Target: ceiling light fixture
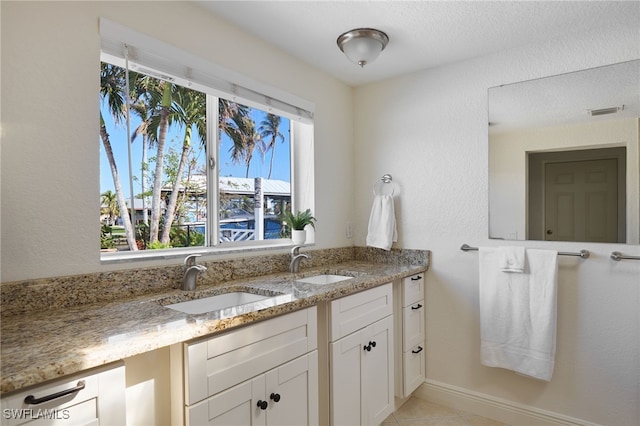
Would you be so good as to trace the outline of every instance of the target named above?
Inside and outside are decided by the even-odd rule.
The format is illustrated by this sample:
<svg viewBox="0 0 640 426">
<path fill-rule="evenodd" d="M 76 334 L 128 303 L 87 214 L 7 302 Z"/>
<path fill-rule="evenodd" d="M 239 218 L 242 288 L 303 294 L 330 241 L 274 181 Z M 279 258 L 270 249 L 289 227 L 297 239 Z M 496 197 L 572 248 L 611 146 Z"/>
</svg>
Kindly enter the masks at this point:
<svg viewBox="0 0 640 426">
<path fill-rule="evenodd" d="M 623 104 L 622 106 L 620 106 L 605 108 L 590 110 L 588 110 L 588 113 L 592 116 L 596 116 L 610 114 L 616 113 L 625 109 Z"/>
<path fill-rule="evenodd" d="M 379 30 L 368 28 L 361 28 L 351 30 L 340 35 L 337 40 L 338 47 L 347 57 L 351 61 L 363 67 L 368 64 L 374 61 L 387 45 L 389 41 L 388 35 Z"/>
</svg>

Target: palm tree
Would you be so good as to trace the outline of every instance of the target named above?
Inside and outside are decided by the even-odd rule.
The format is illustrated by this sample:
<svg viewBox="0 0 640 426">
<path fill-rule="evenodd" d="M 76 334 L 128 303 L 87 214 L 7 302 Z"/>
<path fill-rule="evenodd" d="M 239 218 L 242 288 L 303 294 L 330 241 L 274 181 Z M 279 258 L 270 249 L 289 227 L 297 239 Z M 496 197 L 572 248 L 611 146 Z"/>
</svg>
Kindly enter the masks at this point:
<svg viewBox="0 0 640 426">
<path fill-rule="evenodd" d="M 154 181 L 152 191 L 152 203 L 150 233 L 150 243 L 157 242 L 159 238 L 160 212 L 161 192 L 164 162 L 164 151 L 166 136 L 169 124 L 169 117 L 172 100 L 171 91 L 171 84 L 167 82 L 161 82 L 159 86 L 162 94 L 162 99 L 159 111 L 157 117 L 157 131 L 155 140 L 157 149 L 156 154 Z M 152 124 L 156 122 L 152 117 Z"/>
<path fill-rule="evenodd" d="M 206 144 L 206 98 L 204 93 L 181 87 L 177 87 L 174 99 L 174 120 L 185 126 L 182 149 L 175 178 L 169 200 L 167 204 L 164 221 L 165 225 L 160 240 L 161 243 L 168 243 L 170 239 L 170 232 L 177 208 L 177 204 L 182 178 L 191 148 L 191 143 L 193 128 L 196 128 L 200 143 Z M 186 183 L 183 187 L 185 192 L 188 190 Z"/>
<path fill-rule="evenodd" d="M 167 132 L 171 119 L 171 110 L 173 102 L 173 93 L 176 87 L 174 84 L 164 81 L 149 77 L 145 77 L 142 81 L 140 87 L 145 88 L 152 110 L 148 125 L 147 132 L 150 143 L 155 143 L 156 147 L 155 169 L 153 177 L 154 179 L 152 191 L 151 219 L 150 224 L 150 243 L 158 242 L 159 238 L 161 191 L 164 166 L 164 155 L 165 143 Z"/>
<path fill-rule="evenodd" d="M 141 194 L 138 196 L 142 199 L 143 219 L 143 223 L 148 225 L 149 221 L 147 205 L 147 197 L 145 185 L 146 185 L 148 177 L 148 157 L 147 150 L 149 146 L 149 141 L 148 128 L 149 124 L 151 107 L 149 102 L 145 100 L 143 96 L 139 96 L 130 106 L 130 110 L 136 113 L 141 118 L 141 122 L 131 135 L 131 144 L 140 136 L 142 139 L 141 172 Z M 137 90 L 135 93 L 139 93 Z"/>
<path fill-rule="evenodd" d="M 101 63 L 101 78 L 100 95 L 102 100 L 107 102 L 108 108 L 117 124 L 124 116 L 123 110 L 125 102 L 122 88 L 124 87 L 125 69 L 106 63 Z M 100 116 L 100 134 L 110 167 L 113 179 L 116 196 L 120 212 L 127 212 L 127 208 L 109 136 L 103 116 L 101 111 Z M 126 239 L 130 250 L 137 251 L 137 246 L 131 219 L 128 214 L 123 214 L 122 216 Z"/>
<path fill-rule="evenodd" d="M 246 166 L 246 177 L 248 177 L 249 171 L 249 166 L 253 156 L 253 153 L 261 138 L 260 134 L 256 130 L 254 121 L 249 115 L 249 107 L 222 99 L 220 99 L 220 103 L 219 130 L 225 132 L 231 140 L 233 145 L 230 149 L 230 153 L 232 161 L 237 164 L 242 163 Z"/>
<path fill-rule="evenodd" d="M 247 118 L 244 123 L 242 131 L 243 141 L 243 154 L 242 158 L 246 167 L 246 173 L 245 177 L 249 178 L 249 169 L 253 156 L 256 147 L 260 148 L 261 136 L 257 131 L 255 126 L 255 122 L 251 119 Z"/>
<path fill-rule="evenodd" d="M 101 214 L 107 214 L 109 217 L 109 225 L 113 225 L 115 222 L 115 217 L 119 216 L 120 212 L 117 199 L 117 195 L 111 190 L 107 190 L 101 194 Z"/>
<path fill-rule="evenodd" d="M 284 135 L 279 130 L 281 120 L 280 116 L 274 114 L 268 113 L 265 120 L 261 122 L 258 130 L 263 140 L 269 138 L 270 140 L 263 149 L 264 152 L 271 150 L 271 155 L 269 168 L 268 179 L 271 179 L 275 150 L 277 141 L 279 138 L 284 143 Z"/>
</svg>

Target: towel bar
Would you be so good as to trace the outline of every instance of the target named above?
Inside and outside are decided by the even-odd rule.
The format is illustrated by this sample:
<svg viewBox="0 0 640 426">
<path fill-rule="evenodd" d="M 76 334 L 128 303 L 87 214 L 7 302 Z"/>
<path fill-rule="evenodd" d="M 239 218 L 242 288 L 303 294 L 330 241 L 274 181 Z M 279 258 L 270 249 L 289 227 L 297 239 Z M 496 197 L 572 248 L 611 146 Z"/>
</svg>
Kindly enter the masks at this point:
<svg viewBox="0 0 640 426">
<path fill-rule="evenodd" d="M 573 256 L 580 257 L 584 259 L 585 259 L 589 258 L 590 254 L 591 253 L 587 250 L 584 249 L 579 252 L 558 252 L 558 255 L 567 256 Z M 472 247 L 466 244 L 464 244 L 459 248 L 462 250 L 466 252 L 467 251 L 478 251 L 478 247 Z"/>
<path fill-rule="evenodd" d="M 625 255 L 622 253 L 618 251 L 613 251 L 610 256 L 613 260 L 617 261 L 624 260 L 640 260 L 640 256 L 633 256 Z"/>
</svg>

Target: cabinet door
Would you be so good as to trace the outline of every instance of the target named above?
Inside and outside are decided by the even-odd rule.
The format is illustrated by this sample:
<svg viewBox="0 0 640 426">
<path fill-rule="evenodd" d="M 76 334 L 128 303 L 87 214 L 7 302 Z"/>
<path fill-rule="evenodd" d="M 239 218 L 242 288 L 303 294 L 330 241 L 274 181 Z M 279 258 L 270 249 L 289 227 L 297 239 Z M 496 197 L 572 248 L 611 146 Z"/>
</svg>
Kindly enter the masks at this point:
<svg viewBox="0 0 640 426">
<path fill-rule="evenodd" d="M 319 412 L 318 407 L 318 386 L 317 351 L 308 354 L 272 370 L 266 373 L 266 397 L 268 402 L 267 419 L 267 425 L 289 425 L 293 426 L 310 425 L 317 425 Z"/>
<path fill-rule="evenodd" d="M 365 341 L 362 353 L 362 424 L 371 425 L 381 424 L 393 411 L 394 405 L 394 363 L 393 340 L 393 317 L 389 316 L 371 325 L 364 330 Z"/>
<path fill-rule="evenodd" d="M 363 349 L 364 335 L 363 331 L 357 331 L 335 342 L 330 343 L 330 408 L 331 424 L 335 426 L 352 426 L 362 424 L 361 419 L 361 361 Z"/>
<path fill-rule="evenodd" d="M 186 424 L 194 426 L 266 426 L 266 410 L 268 405 L 263 409 L 257 405 L 267 401 L 265 394 L 265 376 L 261 375 L 253 379 L 249 380 L 187 408 L 186 413 Z"/>
</svg>

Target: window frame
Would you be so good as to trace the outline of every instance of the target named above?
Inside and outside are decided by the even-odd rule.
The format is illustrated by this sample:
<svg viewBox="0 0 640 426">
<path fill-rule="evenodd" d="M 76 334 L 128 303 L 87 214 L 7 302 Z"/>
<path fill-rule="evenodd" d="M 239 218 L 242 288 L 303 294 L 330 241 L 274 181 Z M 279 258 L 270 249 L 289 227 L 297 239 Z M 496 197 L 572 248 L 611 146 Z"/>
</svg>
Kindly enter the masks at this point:
<svg viewBox="0 0 640 426">
<path fill-rule="evenodd" d="M 158 58 L 147 52 L 163 51 L 161 59 L 167 63 L 181 63 L 187 71 L 199 76 L 202 81 L 215 81 L 218 86 L 227 85 L 233 89 L 228 93 L 218 87 L 207 86 L 197 79 L 187 79 L 175 74 L 169 69 L 161 69 L 143 61 L 128 60 L 130 70 L 150 75 L 156 79 L 160 75 L 168 75 L 175 79 L 173 83 L 206 93 L 207 102 L 207 157 L 205 166 L 207 177 L 207 225 L 206 246 L 105 253 L 100 254 L 101 263 L 128 262 L 143 260 L 176 258 L 191 254 L 220 254 L 286 248 L 292 245 L 291 239 L 287 238 L 223 242 L 219 242 L 219 182 L 218 99 L 221 98 L 286 117 L 290 120 L 290 192 L 292 210 L 314 209 L 313 124 L 313 104 L 278 89 L 267 86 L 214 64 L 205 62 L 173 47 L 147 37 L 105 19 L 100 19 L 102 42 L 100 60 L 122 67 L 126 66 L 125 54 L 118 56 L 117 51 L 128 51 L 133 45 L 138 57 Z M 313 245 L 315 241 L 314 229 L 309 229 L 306 245 Z M 195 70 L 190 65 L 195 64 L 209 66 Z M 215 167 L 210 166 L 211 156 L 214 152 Z M 273 96 L 272 92 L 281 95 L 282 102 Z M 248 94 L 252 99 L 245 99 L 243 94 Z M 229 76 L 234 77 L 236 82 L 229 80 Z M 215 108 L 210 107 L 215 102 Z"/>
</svg>

